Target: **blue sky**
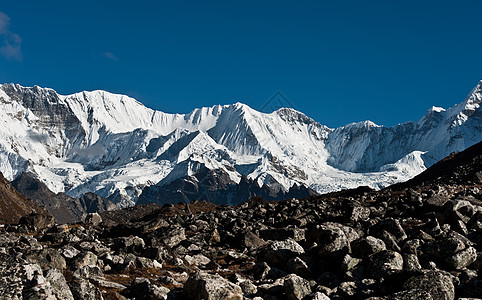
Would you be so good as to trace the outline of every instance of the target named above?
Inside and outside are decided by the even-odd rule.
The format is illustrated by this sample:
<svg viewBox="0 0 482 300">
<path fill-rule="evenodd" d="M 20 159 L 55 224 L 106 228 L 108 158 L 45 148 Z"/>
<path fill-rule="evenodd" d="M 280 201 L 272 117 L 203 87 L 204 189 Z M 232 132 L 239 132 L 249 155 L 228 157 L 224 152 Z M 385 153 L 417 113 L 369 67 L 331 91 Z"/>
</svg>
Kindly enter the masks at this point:
<svg viewBox="0 0 482 300">
<path fill-rule="evenodd" d="M 433 105 L 447 108 L 461 101 L 482 77 L 482 48 L 481 29 L 482 1 L 369 1 L 145 1 L 97 1 L 18 0 L 0 2 L 0 82 L 51 87 L 64 94 L 85 90 L 101 89 L 130 95 L 152 108 L 170 112 L 186 113 L 196 107 L 243 102 L 259 110 L 275 92 L 281 91 L 296 108 L 321 123 L 333 127 L 368 119 L 382 125 L 390 126 L 410 120 L 417 120 Z"/>
</svg>

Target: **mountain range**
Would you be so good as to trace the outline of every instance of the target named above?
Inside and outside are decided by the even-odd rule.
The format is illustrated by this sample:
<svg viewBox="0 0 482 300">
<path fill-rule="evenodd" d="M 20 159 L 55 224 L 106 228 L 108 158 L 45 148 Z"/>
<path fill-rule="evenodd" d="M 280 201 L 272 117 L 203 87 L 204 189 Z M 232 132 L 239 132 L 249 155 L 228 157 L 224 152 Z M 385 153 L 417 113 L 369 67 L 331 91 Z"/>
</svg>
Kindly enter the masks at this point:
<svg viewBox="0 0 482 300">
<path fill-rule="evenodd" d="M 148 108 L 132 98 L 103 91 L 82 92 L 71 95 L 61 95 L 51 89 L 7 84 L 0 85 L 0 170 L 8 180 L 12 181 L 26 173 L 42 183 L 53 192 L 80 199 L 84 194 L 92 192 L 111 201 L 120 208 L 145 203 L 177 203 L 181 201 L 206 200 L 219 204 L 238 204 L 256 195 L 269 199 L 300 197 L 362 186 L 378 189 L 391 184 L 408 180 L 451 153 L 460 151 L 482 140 L 482 114 L 479 109 L 482 98 L 482 82 L 479 82 L 464 101 L 448 109 L 432 106 L 418 122 L 408 122 L 392 127 L 379 126 L 369 121 L 354 123 L 335 129 L 329 128 L 293 109 L 283 108 L 269 114 L 260 112 L 240 103 L 196 109 L 188 114 L 170 114 Z M 96 200 L 96 205 L 105 206 L 106 200 Z"/>
</svg>

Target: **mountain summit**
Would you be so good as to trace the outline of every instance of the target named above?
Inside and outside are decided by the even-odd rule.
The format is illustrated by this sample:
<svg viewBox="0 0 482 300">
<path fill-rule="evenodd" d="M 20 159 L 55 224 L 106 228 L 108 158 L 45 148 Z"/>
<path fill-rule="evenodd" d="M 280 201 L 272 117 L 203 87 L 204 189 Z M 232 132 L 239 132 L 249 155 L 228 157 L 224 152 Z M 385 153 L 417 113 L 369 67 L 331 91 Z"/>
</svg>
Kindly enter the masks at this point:
<svg viewBox="0 0 482 300">
<path fill-rule="evenodd" d="M 247 196 L 259 195 L 260 191 L 277 199 L 294 195 L 298 197 L 316 192 L 326 192 L 366 185 L 375 189 L 410 179 L 452 152 L 462 150 L 482 140 L 482 115 L 480 111 L 482 88 L 480 82 L 464 101 L 448 109 L 432 108 L 417 122 L 410 122 L 387 128 L 367 121 L 333 129 L 324 126 L 296 110 L 283 108 L 269 114 L 259 112 L 241 103 L 196 109 L 188 114 L 170 114 L 148 108 L 132 98 L 103 91 L 82 92 L 71 95 L 60 95 L 51 89 L 10 84 L 0 85 L 0 171 L 11 181 L 24 172 L 30 172 L 56 193 L 63 192 L 73 197 L 78 197 L 90 191 L 109 199 L 121 207 L 133 205 L 140 199 L 145 203 L 210 199 L 218 203 L 235 204 L 244 201 Z M 251 193 L 240 193 L 237 187 L 242 182 Z"/>
</svg>

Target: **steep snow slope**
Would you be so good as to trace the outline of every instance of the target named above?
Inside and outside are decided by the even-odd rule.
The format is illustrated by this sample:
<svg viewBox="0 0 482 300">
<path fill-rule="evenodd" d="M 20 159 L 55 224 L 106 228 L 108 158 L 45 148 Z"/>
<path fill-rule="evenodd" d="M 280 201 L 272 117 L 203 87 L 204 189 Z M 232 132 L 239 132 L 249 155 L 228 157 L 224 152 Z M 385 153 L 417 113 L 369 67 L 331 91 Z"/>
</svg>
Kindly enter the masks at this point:
<svg viewBox="0 0 482 300">
<path fill-rule="evenodd" d="M 169 114 L 147 108 L 133 98 L 103 91 L 83 92 L 65 96 L 57 94 L 54 90 L 36 87 L 30 88 L 9 84 L 0 85 L 0 169 L 10 181 L 24 171 L 34 172 L 53 192 L 65 192 L 71 196 L 78 197 L 87 192 L 94 192 L 115 202 L 120 206 L 133 205 L 145 188 L 152 185 L 163 186 L 179 180 L 202 180 L 198 172 L 223 175 L 223 184 L 238 184 L 243 176 L 262 187 L 267 184 L 273 191 L 286 192 L 294 185 L 306 185 L 319 192 L 325 192 L 364 185 L 378 188 L 413 177 L 435 162 L 453 151 L 459 151 L 482 140 L 482 124 L 480 106 L 482 91 L 480 82 L 465 101 L 447 110 L 434 107 L 417 123 L 411 122 L 388 128 L 376 125 L 368 121 L 331 129 L 292 109 L 281 109 L 270 114 L 261 113 L 241 103 L 197 109 L 188 114 Z M 214 190 L 219 181 L 206 179 Z"/>
<path fill-rule="evenodd" d="M 415 150 L 426 152 L 423 157 L 426 166 L 430 166 L 452 152 L 462 150 L 482 140 L 482 114 L 479 109 L 482 97 L 482 82 L 479 82 L 464 101 L 446 110 L 442 108 L 433 107 L 417 122 L 409 122 L 389 128 L 377 125 L 369 121 L 351 124 L 337 129 L 330 135 L 327 141 L 327 149 L 330 153 L 329 164 L 339 169 L 356 172 L 367 172 L 378 171 L 384 165 L 398 160 Z"/>
</svg>

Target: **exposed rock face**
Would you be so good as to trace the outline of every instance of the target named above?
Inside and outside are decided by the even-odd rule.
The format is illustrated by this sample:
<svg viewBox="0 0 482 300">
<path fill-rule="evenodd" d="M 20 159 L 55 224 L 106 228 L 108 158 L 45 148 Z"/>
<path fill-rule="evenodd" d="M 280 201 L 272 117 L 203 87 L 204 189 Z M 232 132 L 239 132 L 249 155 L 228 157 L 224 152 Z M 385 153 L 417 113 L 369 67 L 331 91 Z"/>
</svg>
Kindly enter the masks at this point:
<svg viewBox="0 0 482 300">
<path fill-rule="evenodd" d="M 91 193 L 88 193 L 77 199 L 62 193 L 57 194 L 48 189 L 46 185 L 40 181 L 31 173 L 23 173 L 13 181 L 12 185 L 23 194 L 34 201 L 38 206 L 43 207 L 60 223 L 72 223 L 82 221 L 88 213 L 101 212 L 116 209 L 116 206 L 109 200 L 103 198 Z"/>
<path fill-rule="evenodd" d="M 481 297 L 482 281 L 479 274 L 482 264 L 482 183 L 453 184 L 459 176 L 457 172 L 445 179 L 431 178 L 428 185 L 398 186 L 379 191 L 363 188 L 301 199 L 271 202 L 256 198 L 237 206 L 220 206 L 201 201 L 192 203 L 160 206 L 151 204 L 89 216 L 84 223 L 59 227 L 47 219 L 33 218 L 34 222 L 6 226 L 0 230 L 0 298 L 63 299 L 338 299 L 363 299 L 380 300 L 403 299 L 427 299 L 446 300 Z M 478 162 L 473 158 L 482 155 L 477 153 L 458 169 L 476 170 Z"/>
<path fill-rule="evenodd" d="M 28 200 L 25 196 L 20 193 L 4 178 L 2 173 L 0 173 L 0 224 L 6 224 L 17 223 L 21 217 L 29 214 L 33 212 L 40 212 L 41 210 L 34 204 L 32 200 Z"/>
<path fill-rule="evenodd" d="M 136 204 L 139 205 L 151 203 L 162 205 L 167 203 L 174 204 L 181 202 L 188 203 L 198 200 L 203 200 L 220 205 L 224 204 L 237 205 L 252 197 L 259 196 L 266 200 L 283 200 L 291 198 L 302 198 L 318 194 L 305 186 L 296 185 L 290 188 L 288 191 L 264 184 L 260 187 L 258 183 L 243 176 L 238 183 L 231 180 L 228 175 L 220 171 L 212 171 L 206 168 L 204 168 L 193 176 L 177 179 L 167 184 L 159 183 L 161 184 L 151 186 L 144 189 Z"/>
</svg>

